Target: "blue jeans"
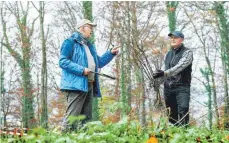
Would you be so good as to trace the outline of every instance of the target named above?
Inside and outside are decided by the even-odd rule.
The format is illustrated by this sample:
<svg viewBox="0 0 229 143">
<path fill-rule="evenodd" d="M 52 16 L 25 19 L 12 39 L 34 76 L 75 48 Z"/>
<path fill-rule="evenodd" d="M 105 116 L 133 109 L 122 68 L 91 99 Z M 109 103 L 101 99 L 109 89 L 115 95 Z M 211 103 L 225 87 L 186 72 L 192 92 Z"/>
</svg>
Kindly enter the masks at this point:
<svg viewBox="0 0 229 143">
<path fill-rule="evenodd" d="M 164 93 L 166 108 L 170 109 L 168 113 L 169 115 L 169 121 L 177 126 L 183 126 L 188 124 L 189 122 L 189 110 L 190 92 L 190 86 L 179 86 L 169 87 L 165 86 L 164 89 Z"/>
</svg>

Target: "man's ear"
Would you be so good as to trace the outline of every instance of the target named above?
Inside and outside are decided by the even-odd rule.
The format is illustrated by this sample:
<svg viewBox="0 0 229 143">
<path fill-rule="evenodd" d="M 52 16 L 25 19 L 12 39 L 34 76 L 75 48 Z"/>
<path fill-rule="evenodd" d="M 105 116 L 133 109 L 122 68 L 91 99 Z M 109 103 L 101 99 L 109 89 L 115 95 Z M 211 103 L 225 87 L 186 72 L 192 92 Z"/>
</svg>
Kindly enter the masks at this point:
<svg viewBox="0 0 229 143">
<path fill-rule="evenodd" d="M 84 27 L 83 26 L 79 28 L 79 31 L 82 31 L 80 32 L 84 31 Z"/>
</svg>

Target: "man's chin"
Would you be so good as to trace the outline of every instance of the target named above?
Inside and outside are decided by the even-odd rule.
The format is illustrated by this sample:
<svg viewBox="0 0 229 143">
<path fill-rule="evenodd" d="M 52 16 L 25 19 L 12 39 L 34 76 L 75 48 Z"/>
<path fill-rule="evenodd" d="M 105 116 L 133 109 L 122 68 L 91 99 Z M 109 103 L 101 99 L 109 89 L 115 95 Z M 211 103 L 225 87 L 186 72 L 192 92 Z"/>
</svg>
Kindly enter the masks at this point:
<svg viewBox="0 0 229 143">
<path fill-rule="evenodd" d="M 176 44 L 171 44 L 171 47 L 176 47 Z"/>
<path fill-rule="evenodd" d="M 88 35 L 90 36 L 86 36 L 87 40 L 88 39 L 92 36 Z"/>
</svg>

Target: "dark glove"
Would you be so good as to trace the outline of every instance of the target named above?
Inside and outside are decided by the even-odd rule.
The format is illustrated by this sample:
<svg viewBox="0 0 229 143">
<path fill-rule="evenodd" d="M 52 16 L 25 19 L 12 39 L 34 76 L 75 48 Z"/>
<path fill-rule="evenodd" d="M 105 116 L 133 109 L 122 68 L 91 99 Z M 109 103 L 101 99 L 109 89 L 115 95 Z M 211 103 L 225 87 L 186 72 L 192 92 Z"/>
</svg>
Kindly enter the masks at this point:
<svg viewBox="0 0 229 143">
<path fill-rule="evenodd" d="M 154 73 L 153 74 L 153 78 L 155 79 L 161 77 L 165 76 L 164 75 L 164 71 L 162 70 L 158 70 Z"/>
</svg>

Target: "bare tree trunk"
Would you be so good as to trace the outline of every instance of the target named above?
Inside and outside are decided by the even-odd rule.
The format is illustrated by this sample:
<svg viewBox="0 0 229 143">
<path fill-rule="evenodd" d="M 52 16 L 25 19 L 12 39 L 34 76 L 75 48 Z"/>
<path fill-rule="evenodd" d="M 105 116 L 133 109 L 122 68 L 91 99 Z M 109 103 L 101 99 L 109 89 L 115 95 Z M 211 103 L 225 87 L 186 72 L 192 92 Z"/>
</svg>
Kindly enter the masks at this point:
<svg viewBox="0 0 229 143">
<path fill-rule="evenodd" d="M 142 109 L 142 116 L 141 114 L 142 118 L 142 124 L 145 128 L 146 124 L 146 107 L 145 103 L 146 99 L 146 93 L 145 84 L 145 80 L 144 76 L 143 69 L 141 69 L 141 74 L 142 80 L 141 83 L 143 92 L 142 90 L 142 97 L 141 95 L 142 99 L 141 101 L 143 102 L 141 103 L 142 107 L 141 106 Z"/>
<path fill-rule="evenodd" d="M 40 26 L 41 39 L 42 55 L 42 62 L 41 79 L 41 106 L 42 104 L 41 111 L 41 126 L 47 129 L 48 127 L 48 116 L 47 99 L 47 84 L 48 80 L 47 75 L 47 68 L 46 51 L 46 42 L 44 30 L 44 17 L 45 13 L 44 6 L 45 6 L 44 2 L 39 2 L 39 9 L 32 3 L 33 5 L 37 10 L 39 14 Z"/>
<path fill-rule="evenodd" d="M 128 60 L 127 65 L 128 63 L 127 68 L 126 76 L 127 84 L 126 82 L 127 86 L 127 104 L 128 106 L 127 111 L 128 115 L 131 109 L 131 103 L 132 97 L 131 92 L 132 86 L 131 71 L 132 66 L 130 53 L 128 52 L 127 53 L 127 62 Z M 127 10 L 127 18 L 128 16 L 127 25 L 128 25 L 127 28 L 127 40 L 126 45 L 127 43 L 127 49 L 131 48 L 130 45 L 131 41 L 131 37 L 130 37 L 132 33 L 131 32 L 131 15 L 130 17 L 131 11 L 129 10 L 133 10 L 129 7 L 131 7 L 131 3 L 135 3 L 133 2 L 126 2 Z M 126 50 L 128 51 L 130 50 Z"/>
<path fill-rule="evenodd" d="M 120 97 L 120 92 L 119 88 L 120 84 L 119 86 L 120 82 L 120 77 L 119 79 L 120 75 L 120 67 L 119 69 L 120 65 L 120 56 L 116 56 L 115 63 L 115 71 L 118 78 L 116 78 L 115 87 L 115 95 L 117 98 L 115 99 L 119 99 Z M 109 45 L 112 44 L 113 38 L 111 37 L 115 37 L 113 35 L 113 32 L 115 28 L 114 23 L 116 22 L 115 15 L 116 11 L 115 4 L 116 6 L 118 2 L 112 2 L 112 21 L 111 25 L 112 24 L 109 41 Z"/>
<path fill-rule="evenodd" d="M 215 85 L 214 72 L 213 73 L 212 69 L 209 59 L 206 55 L 205 53 L 205 57 L 208 67 L 208 68 L 210 71 L 210 75 L 212 83 L 212 87 L 213 97 L 213 101 L 216 115 L 216 119 L 217 127 L 219 127 L 219 116 L 218 107 L 217 100 L 216 87 L 215 89 L 216 85 L 215 87 L 216 83 Z"/>
<path fill-rule="evenodd" d="M 221 46 L 221 56 L 223 64 L 224 76 L 224 88 L 225 94 L 224 92 L 225 101 L 224 118 L 224 127 L 228 129 L 229 129 L 229 98 L 227 78 L 227 74 L 229 74 L 229 41 L 229 30 L 226 17 L 224 6 L 223 7 L 224 2 L 214 2 L 215 10 L 217 15 L 217 19 L 219 24 L 218 27 L 220 34 L 221 42 L 220 40 Z"/>
<path fill-rule="evenodd" d="M 41 94 L 42 106 L 41 119 L 41 123 L 42 127 L 47 128 L 48 128 L 48 115 L 47 98 L 47 84 L 48 80 L 47 75 L 47 68 L 46 51 L 46 42 L 44 30 L 44 17 L 45 13 L 44 6 L 45 5 L 44 2 L 39 2 L 39 7 L 40 5 L 39 12 L 40 25 L 41 29 L 40 29 L 41 34 L 42 52 L 42 64 L 41 81 Z"/>
<path fill-rule="evenodd" d="M 144 74 L 143 67 L 141 67 L 135 66 L 135 73 L 137 77 L 137 85 L 141 86 L 140 87 L 140 119 L 141 124 L 144 128 L 146 125 L 146 113 L 145 98 L 146 100 L 145 85 Z M 139 41 L 139 31 L 137 27 L 137 8 L 136 6 L 137 2 L 132 2 L 131 4 L 130 11 L 131 17 L 131 21 L 132 25 L 130 30 L 131 32 L 131 34 L 134 39 L 134 41 Z M 136 48 L 134 45 L 133 47 L 129 47 L 132 48 Z M 132 56 L 135 56 L 133 55 L 129 54 Z"/>
<path fill-rule="evenodd" d="M 0 50 L 0 103 L 1 103 L 0 107 L 0 111 L 2 111 L 3 111 L 3 115 L 2 112 L 0 112 L 0 117 L 4 117 L 3 124 L 5 127 L 6 120 L 4 116 L 4 111 L 3 108 L 4 110 L 3 100 L 5 91 L 4 86 L 4 74 L 3 63 L 2 52 L 2 48 L 3 48 L 2 44 L 0 44 L 1 45 Z M 3 38 L 2 37 L 1 43 L 2 43 L 3 42 Z M 1 122 L 0 124 L 2 124 Z M 1 10 L 2 12 L 2 9 Z"/>
<path fill-rule="evenodd" d="M 93 20 L 92 11 L 93 10 L 92 7 L 92 1 L 83 1 L 83 6 L 84 18 L 86 19 Z M 93 113 L 92 117 L 92 121 L 93 119 L 94 121 L 99 120 L 99 114 L 98 103 L 99 105 L 98 100 L 98 98 L 93 98 L 93 108 L 92 115 Z M 92 41 L 93 44 L 94 42 L 94 34 L 90 40 Z"/>
<path fill-rule="evenodd" d="M 125 66 L 125 61 L 126 61 L 124 56 L 126 55 L 122 54 L 121 57 L 121 84 L 120 82 L 121 86 L 121 100 L 123 105 L 122 109 L 122 113 L 121 115 L 122 117 L 126 115 L 127 115 L 127 104 L 126 106 L 127 100 L 126 85 L 126 80 L 125 75 L 126 77 Z M 124 53 L 124 45 L 122 45 L 121 49 L 121 53 Z M 123 43 L 122 41 L 121 43 Z"/>
<path fill-rule="evenodd" d="M 146 111 L 145 100 L 146 102 L 145 98 L 146 100 L 145 85 L 144 75 L 143 71 L 144 72 L 142 68 L 138 68 L 136 65 L 135 70 L 136 72 L 135 73 L 137 80 L 137 85 L 139 85 L 139 93 L 140 97 L 139 98 L 140 102 L 140 106 L 139 111 L 140 109 L 139 113 L 140 111 L 139 116 L 141 125 L 144 127 L 146 126 Z"/>
<path fill-rule="evenodd" d="M 37 113 L 38 123 L 37 123 L 40 127 L 40 97 L 39 99 L 40 95 L 40 92 L 39 85 L 40 87 L 39 82 L 39 71 L 37 74 L 37 86 L 38 90 L 36 95 L 37 105 Z"/>
<path fill-rule="evenodd" d="M 208 103 L 207 101 L 208 109 L 208 117 L 209 125 L 209 129 L 212 129 L 212 119 L 213 117 L 212 112 L 213 114 L 212 109 L 212 93 L 210 81 L 209 77 L 210 73 L 208 68 L 204 70 L 204 69 L 201 68 L 200 70 L 203 75 L 207 81 L 207 83 L 203 83 L 206 90 L 208 94 Z"/>
</svg>

